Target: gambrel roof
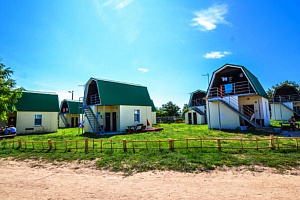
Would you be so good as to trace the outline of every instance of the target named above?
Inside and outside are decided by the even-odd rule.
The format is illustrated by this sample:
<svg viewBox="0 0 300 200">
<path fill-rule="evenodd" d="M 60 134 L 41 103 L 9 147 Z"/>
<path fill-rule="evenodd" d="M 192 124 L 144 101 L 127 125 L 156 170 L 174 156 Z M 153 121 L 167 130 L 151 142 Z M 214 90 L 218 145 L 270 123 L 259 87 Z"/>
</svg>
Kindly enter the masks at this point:
<svg viewBox="0 0 300 200">
<path fill-rule="evenodd" d="M 50 92 L 30 91 L 22 91 L 22 96 L 18 101 L 15 106 L 16 106 L 17 111 L 31 111 L 50 112 L 58 112 L 59 110 L 59 104 L 58 95 L 55 93 Z"/>
<path fill-rule="evenodd" d="M 90 79 L 87 83 L 87 85 L 91 83 L 91 81 L 96 81 L 101 105 L 126 105 L 147 106 L 151 106 L 153 111 L 155 111 L 155 108 L 153 102 L 150 97 L 147 87 L 139 85 L 117 82 L 113 81 L 94 78 L 90 78 Z"/>
<path fill-rule="evenodd" d="M 68 109 L 68 114 L 81 114 L 82 112 L 82 107 L 83 103 L 78 101 L 79 100 L 70 100 L 64 99 L 61 103 L 60 109 L 63 106 L 64 102 L 66 103 L 69 110 Z"/>
<path fill-rule="evenodd" d="M 212 82 L 216 74 L 220 72 L 228 67 L 236 68 L 240 68 L 244 73 L 248 80 L 250 82 L 254 89 L 256 93 L 257 94 L 264 97 L 268 99 L 269 98 L 267 94 L 262 86 L 259 81 L 257 77 L 250 72 L 246 67 L 240 65 L 230 64 L 226 64 L 221 67 L 213 72 L 212 78 L 210 82 L 210 88 L 212 83 Z"/>
</svg>

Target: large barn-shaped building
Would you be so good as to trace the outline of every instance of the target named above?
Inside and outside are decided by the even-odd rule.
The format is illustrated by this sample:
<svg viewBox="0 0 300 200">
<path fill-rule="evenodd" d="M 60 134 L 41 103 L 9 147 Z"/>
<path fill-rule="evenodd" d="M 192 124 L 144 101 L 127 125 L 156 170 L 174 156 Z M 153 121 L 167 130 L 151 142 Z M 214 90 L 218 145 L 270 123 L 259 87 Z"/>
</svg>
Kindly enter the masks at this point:
<svg viewBox="0 0 300 200">
<path fill-rule="evenodd" d="M 206 122 L 206 102 L 205 98 L 206 96 L 206 92 L 201 90 L 198 90 L 191 93 L 189 102 L 188 104 L 189 110 L 186 114 L 185 112 L 185 120 L 186 124 L 205 124 Z"/>
<path fill-rule="evenodd" d="M 282 85 L 281 87 L 277 88 L 274 92 L 271 107 L 272 119 L 276 121 L 287 121 L 291 116 L 295 116 L 295 118 L 299 120 L 300 118 L 300 96 L 299 92 L 296 88 L 296 87 L 289 85 Z"/>
<path fill-rule="evenodd" d="M 258 80 L 250 71 L 243 66 L 230 64 L 226 64 L 215 71 L 212 76 L 207 95 L 207 100 L 209 104 L 208 117 L 209 127 L 213 129 L 234 129 L 241 126 L 245 126 L 262 127 L 270 125 L 270 118 L 268 96 Z"/>
<path fill-rule="evenodd" d="M 83 120 L 82 106 L 82 102 L 80 102 L 77 100 L 68 100 L 64 99 L 61 103 L 60 107 L 59 118 L 59 127 L 61 128 L 74 127 L 78 127 L 80 122 Z"/>
<path fill-rule="evenodd" d="M 1 122 L 1 126 L 6 125 L 10 126 L 11 125 L 16 126 L 18 134 L 37 133 L 43 133 L 56 132 L 58 127 L 58 117 L 59 107 L 58 94 L 50 92 L 30 91 L 23 91 L 22 97 L 18 101 L 15 106 L 16 106 L 17 111 L 13 112 L 8 115 L 8 122 Z"/>
<path fill-rule="evenodd" d="M 150 98 L 147 88 L 143 86 L 100 79 L 90 78 L 86 84 L 85 87 L 83 107 L 86 119 L 84 126 L 86 132 L 100 133 L 115 132 L 124 132 L 128 126 L 133 126 L 139 124 L 143 124 L 150 128 L 152 127 L 152 124 L 156 124 L 156 114 L 153 102 Z"/>
</svg>

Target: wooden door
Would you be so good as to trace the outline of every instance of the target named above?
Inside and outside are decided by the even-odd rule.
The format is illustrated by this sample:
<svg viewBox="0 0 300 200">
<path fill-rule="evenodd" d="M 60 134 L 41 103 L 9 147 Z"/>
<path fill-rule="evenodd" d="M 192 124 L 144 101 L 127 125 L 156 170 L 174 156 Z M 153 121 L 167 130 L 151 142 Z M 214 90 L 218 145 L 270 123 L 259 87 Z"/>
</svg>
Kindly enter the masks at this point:
<svg viewBox="0 0 300 200">
<path fill-rule="evenodd" d="M 113 112 L 112 115 L 112 131 L 115 132 L 117 131 L 117 116 L 116 112 Z"/>
<path fill-rule="evenodd" d="M 78 121 L 78 117 L 75 118 L 75 124 L 77 128 L 79 125 Z"/>
<path fill-rule="evenodd" d="M 74 127 L 74 117 L 72 117 L 71 120 L 71 127 Z"/>
<path fill-rule="evenodd" d="M 195 111 L 193 114 L 193 124 L 197 124 L 197 113 Z"/>
<path fill-rule="evenodd" d="M 111 117 L 110 113 L 105 113 L 105 118 L 106 116 L 105 121 L 105 132 L 110 132 L 111 131 L 110 126 L 111 124 L 110 119 L 111 121 Z"/>
<path fill-rule="evenodd" d="M 192 124 L 192 114 L 190 113 L 188 113 L 188 124 Z"/>
</svg>

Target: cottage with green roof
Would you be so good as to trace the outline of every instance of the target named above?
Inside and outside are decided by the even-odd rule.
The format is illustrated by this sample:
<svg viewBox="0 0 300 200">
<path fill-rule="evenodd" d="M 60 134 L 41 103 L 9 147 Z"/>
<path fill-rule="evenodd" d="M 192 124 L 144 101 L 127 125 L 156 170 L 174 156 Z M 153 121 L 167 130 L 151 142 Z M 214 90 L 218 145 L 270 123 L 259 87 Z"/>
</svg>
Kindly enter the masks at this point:
<svg viewBox="0 0 300 200">
<path fill-rule="evenodd" d="M 77 100 L 69 100 L 65 99 L 61 102 L 60 106 L 59 117 L 59 127 L 61 128 L 74 127 L 78 127 L 80 122 L 83 120 L 82 106 L 82 102 L 80 102 Z"/>
<path fill-rule="evenodd" d="M 185 120 L 186 124 L 206 124 L 206 103 L 205 99 L 206 95 L 206 92 L 201 90 L 197 90 L 193 92 L 192 92 L 190 96 L 190 99 L 188 105 L 189 111 L 185 113 Z"/>
<path fill-rule="evenodd" d="M 214 129 L 234 129 L 241 126 L 264 127 L 270 125 L 270 117 L 268 97 L 262 86 L 256 77 L 247 69 L 243 66 L 230 64 L 226 64 L 214 72 L 208 89 L 206 97 L 209 105 L 209 109 L 207 117 L 209 122 L 208 127 Z"/>
<path fill-rule="evenodd" d="M 20 98 L 16 104 L 17 111 L 13 112 L 8 115 L 8 121 L 7 126 L 12 125 L 16 127 L 18 134 L 33 133 L 41 133 L 56 132 L 58 127 L 58 121 L 57 116 L 58 118 L 59 105 L 58 96 L 56 93 L 33 91 L 23 91 L 22 97 Z M 2 126 L 6 122 L 2 122 Z"/>
<path fill-rule="evenodd" d="M 100 133 L 109 132 L 124 132 L 128 126 L 133 126 L 139 124 L 143 124 L 150 128 L 152 127 L 152 124 L 156 124 L 156 114 L 154 105 L 149 95 L 147 88 L 143 86 L 100 79 L 90 78 L 88 82 L 86 83 L 85 88 L 83 104 L 83 108 L 86 118 L 84 126 L 86 132 Z"/>
<path fill-rule="evenodd" d="M 272 120 L 277 121 L 287 121 L 293 116 L 295 117 L 298 122 L 300 118 L 300 94 L 296 87 L 294 86 L 285 84 L 277 88 L 276 89 L 273 94 L 272 102 L 271 106 Z"/>
</svg>

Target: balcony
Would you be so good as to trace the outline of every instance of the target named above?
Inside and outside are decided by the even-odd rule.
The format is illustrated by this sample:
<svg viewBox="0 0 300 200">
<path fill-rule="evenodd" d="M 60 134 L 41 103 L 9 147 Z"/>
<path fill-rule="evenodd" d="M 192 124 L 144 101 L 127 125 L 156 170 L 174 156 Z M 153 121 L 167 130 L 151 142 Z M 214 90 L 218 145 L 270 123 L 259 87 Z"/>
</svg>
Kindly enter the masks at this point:
<svg viewBox="0 0 300 200">
<path fill-rule="evenodd" d="M 248 81 L 244 81 L 240 82 L 232 83 L 220 85 L 219 87 L 212 87 L 208 92 L 208 98 L 222 97 L 223 96 L 245 94 L 254 94 L 255 92 L 251 85 Z"/>
</svg>

